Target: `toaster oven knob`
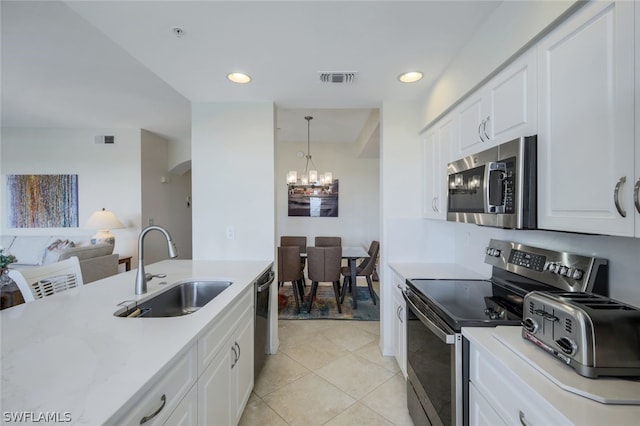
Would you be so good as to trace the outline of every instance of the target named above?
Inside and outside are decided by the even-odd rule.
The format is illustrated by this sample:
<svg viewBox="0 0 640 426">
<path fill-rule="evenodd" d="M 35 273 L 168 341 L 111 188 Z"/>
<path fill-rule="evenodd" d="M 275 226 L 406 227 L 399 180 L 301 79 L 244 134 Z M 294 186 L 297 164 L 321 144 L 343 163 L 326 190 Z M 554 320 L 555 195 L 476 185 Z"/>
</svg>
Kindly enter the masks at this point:
<svg viewBox="0 0 640 426">
<path fill-rule="evenodd" d="M 538 328 L 538 325 L 536 321 L 529 317 L 528 317 L 526 318 L 525 318 L 522 324 L 526 331 L 531 332 L 529 333 L 535 334 Z"/>
<path fill-rule="evenodd" d="M 568 271 L 569 271 L 569 268 L 563 265 L 563 266 L 560 267 L 559 272 L 560 275 L 566 276 Z"/>
<path fill-rule="evenodd" d="M 566 337 L 559 338 L 561 339 L 556 340 L 556 343 L 562 351 L 566 354 L 571 356 L 575 354 L 577 350 L 577 345 L 570 339 Z"/>
</svg>

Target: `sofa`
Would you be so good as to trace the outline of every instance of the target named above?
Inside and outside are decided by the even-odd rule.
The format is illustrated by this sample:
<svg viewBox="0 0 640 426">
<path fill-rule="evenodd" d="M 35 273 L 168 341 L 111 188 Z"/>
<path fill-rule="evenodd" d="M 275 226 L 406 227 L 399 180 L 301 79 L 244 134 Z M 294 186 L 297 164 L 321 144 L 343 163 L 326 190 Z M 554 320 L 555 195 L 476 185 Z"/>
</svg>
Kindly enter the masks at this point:
<svg viewBox="0 0 640 426">
<path fill-rule="evenodd" d="M 94 244 L 75 242 L 66 237 L 58 236 L 1 236 L 0 245 L 4 250 L 17 258 L 17 262 L 10 265 L 12 269 L 19 270 L 57 262 L 76 255 L 79 260 L 83 281 L 86 284 L 116 274 L 118 270 L 118 254 L 113 254 L 113 244 Z"/>
</svg>

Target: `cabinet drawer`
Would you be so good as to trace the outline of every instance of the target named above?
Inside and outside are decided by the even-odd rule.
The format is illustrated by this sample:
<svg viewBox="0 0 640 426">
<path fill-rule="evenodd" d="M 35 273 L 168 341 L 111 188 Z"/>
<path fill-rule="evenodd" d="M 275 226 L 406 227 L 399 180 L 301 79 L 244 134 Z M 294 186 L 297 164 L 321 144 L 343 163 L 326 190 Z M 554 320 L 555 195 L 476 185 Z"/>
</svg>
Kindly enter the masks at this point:
<svg viewBox="0 0 640 426">
<path fill-rule="evenodd" d="M 113 423 L 120 425 L 162 425 L 196 381 L 197 377 L 197 354 L 196 345 L 193 345 L 189 351 L 159 374 L 160 379 L 155 383 L 149 391 L 143 392 L 143 397 L 123 416 Z M 141 424 L 143 418 L 149 419 Z"/>
<path fill-rule="evenodd" d="M 238 320 L 247 309 L 253 309 L 254 297 L 253 293 L 254 289 L 251 285 L 241 297 L 239 301 L 230 309 L 214 320 L 213 324 L 198 341 L 198 376 L 202 373 L 211 362 L 233 331 Z"/>
<path fill-rule="evenodd" d="M 572 423 L 567 419 L 541 396 L 528 386 L 526 382 L 503 366 L 499 362 L 471 344 L 470 355 L 470 381 L 485 398 L 490 405 L 494 408 L 499 416 L 506 420 L 507 424 L 513 424 L 542 425 L 564 425 Z"/>
</svg>

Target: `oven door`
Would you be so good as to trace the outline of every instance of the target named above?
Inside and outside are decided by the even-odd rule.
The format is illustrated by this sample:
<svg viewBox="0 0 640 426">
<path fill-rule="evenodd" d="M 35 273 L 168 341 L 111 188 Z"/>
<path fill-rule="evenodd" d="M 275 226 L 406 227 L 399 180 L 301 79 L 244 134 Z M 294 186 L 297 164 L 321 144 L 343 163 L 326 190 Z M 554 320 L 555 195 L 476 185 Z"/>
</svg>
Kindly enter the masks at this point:
<svg viewBox="0 0 640 426">
<path fill-rule="evenodd" d="M 414 293 L 407 288 L 403 294 L 407 304 L 407 395 L 409 412 L 415 424 L 448 425 L 463 425 L 462 352 L 462 336 L 451 329 Z"/>
</svg>

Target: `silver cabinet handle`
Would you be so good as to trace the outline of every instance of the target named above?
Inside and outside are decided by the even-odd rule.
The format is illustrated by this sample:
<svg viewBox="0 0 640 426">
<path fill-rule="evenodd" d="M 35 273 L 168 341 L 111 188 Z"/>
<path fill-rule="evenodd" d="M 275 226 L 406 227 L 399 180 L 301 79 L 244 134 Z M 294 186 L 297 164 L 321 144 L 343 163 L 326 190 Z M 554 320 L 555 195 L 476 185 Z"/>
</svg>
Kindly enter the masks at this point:
<svg viewBox="0 0 640 426">
<path fill-rule="evenodd" d="M 402 319 L 404 308 L 401 306 L 399 306 L 399 320 L 402 325 L 403 321 L 403 317 Z"/>
<path fill-rule="evenodd" d="M 615 188 L 614 193 L 614 203 L 617 210 L 621 217 L 626 217 L 626 211 L 621 207 L 620 200 L 620 190 L 622 186 L 626 181 L 626 176 L 622 176 L 618 181 Z"/>
<path fill-rule="evenodd" d="M 519 410 L 519 418 L 521 425 L 525 426 L 529 426 L 529 424 L 525 417 L 525 413 L 524 415 L 523 411 Z"/>
<path fill-rule="evenodd" d="M 237 362 L 239 358 L 238 353 L 236 350 L 236 345 L 235 342 L 231 349 L 234 355 L 234 359 L 232 365 L 231 364 L 231 369 L 233 369 L 237 363 Z"/>
<path fill-rule="evenodd" d="M 484 143 L 486 141 L 483 138 L 481 131 L 481 128 L 485 122 L 483 119 L 479 124 L 478 127 L 477 131 L 480 139 L 480 141 Z"/>
<path fill-rule="evenodd" d="M 434 197 L 434 204 L 435 212 L 439 212 L 439 209 L 437 203 L 438 205 L 439 197 L 435 196 L 437 197 Z"/>
<path fill-rule="evenodd" d="M 490 116 L 488 116 L 483 122 L 483 133 L 486 138 L 487 141 L 491 139 L 490 138 L 486 131 L 487 122 L 490 120 Z"/>
<path fill-rule="evenodd" d="M 635 184 L 634 189 L 634 203 L 637 211 L 640 213 L 640 178 L 638 178 Z"/>
<path fill-rule="evenodd" d="M 164 393 L 161 397 L 161 405 L 155 412 L 148 416 L 143 417 L 140 421 L 139 424 L 141 425 L 147 422 L 152 419 L 158 414 L 160 413 L 165 406 L 166 402 L 166 396 Z"/>
</svg>

